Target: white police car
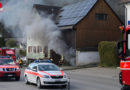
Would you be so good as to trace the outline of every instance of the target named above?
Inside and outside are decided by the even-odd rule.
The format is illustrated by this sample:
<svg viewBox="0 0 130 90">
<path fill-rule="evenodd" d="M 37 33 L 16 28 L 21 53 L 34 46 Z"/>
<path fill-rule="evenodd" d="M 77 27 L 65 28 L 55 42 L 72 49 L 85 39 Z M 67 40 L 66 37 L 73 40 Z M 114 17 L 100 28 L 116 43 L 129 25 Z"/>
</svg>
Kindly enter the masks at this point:
<svg viewBox="0 0 130 90">
<path fill-rule="evenodd" d="M 69 81 L 67 76 L 65 72 L 64 74 L 63 70 L 62 72 L 59 67 L 54 64 L 49 62 L 50 63 L 46 62 L 38 62 L 40 63 L 36 62 L 38 63 L 31 63 L 27 68 L 24 73 L 25 82 L 26 84 L 31 83 L 37 84 L 37 87 L 40 88 L 43 86 L 51 86 L 56 85 L 60 86 L 58 85 L 65 87 L 67 86 L 68 82 Z"/>
</svg>

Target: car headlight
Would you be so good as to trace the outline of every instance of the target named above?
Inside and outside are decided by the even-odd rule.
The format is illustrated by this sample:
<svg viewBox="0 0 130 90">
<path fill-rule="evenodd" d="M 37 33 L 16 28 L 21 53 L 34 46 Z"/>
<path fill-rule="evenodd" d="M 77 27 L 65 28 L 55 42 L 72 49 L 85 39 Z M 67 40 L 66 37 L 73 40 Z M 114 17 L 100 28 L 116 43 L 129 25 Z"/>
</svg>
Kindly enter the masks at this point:
<svg viewBox="0 0 130 90">
<path fill-rule="evenodd" d="M 43 75 L 43 78 L 50 78 L 50 76 L 48 75 Z"/>
<path fill-rule="evenodd" d="M 20 69 L 21 68 L 16 68 L 16 71 L 19 71 Z"/>
<path fill-rule="evenodd" d="M 67 78 L 67 75 L 63 75 L 63 78 Z"/>
<path fill-rule="evenodd" d="M 3 68 L 0 68 L 0 71 L 3 71 Z"/>
</svg>

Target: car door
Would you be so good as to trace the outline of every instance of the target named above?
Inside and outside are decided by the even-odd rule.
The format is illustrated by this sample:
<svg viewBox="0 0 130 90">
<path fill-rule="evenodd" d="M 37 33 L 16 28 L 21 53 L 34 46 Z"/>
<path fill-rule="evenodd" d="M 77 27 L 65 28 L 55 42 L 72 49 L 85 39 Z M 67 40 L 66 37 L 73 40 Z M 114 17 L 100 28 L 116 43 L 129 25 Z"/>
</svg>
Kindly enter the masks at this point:
<svg viewBox="0 0 130 90">
<path fill-rule="evenodd" d="M 32 82 L 35 83 L 36 83 L 37 76 L 38 74 L 37 69 L 38 71 L 37 66 L 37 64 L 35 64 L 32 68 L 32 74 L 33 72 L 32 77 Z"/>
<path fill-rule="evenodd" d="M 32 82 L 31 81 L 31 77 L 30 79 L 31 75 L 31 69 L 30 65 L 26 68 L 25 73 L 26 74 L 28 81 Z"/>
<path fill-rule="evenodd" d="M 28 74 L 28 80 L 33 83 L 33 69 L 32 69 L 34 65 L 34 63 L 33 63 L 29 65 Z"/>
</svg>

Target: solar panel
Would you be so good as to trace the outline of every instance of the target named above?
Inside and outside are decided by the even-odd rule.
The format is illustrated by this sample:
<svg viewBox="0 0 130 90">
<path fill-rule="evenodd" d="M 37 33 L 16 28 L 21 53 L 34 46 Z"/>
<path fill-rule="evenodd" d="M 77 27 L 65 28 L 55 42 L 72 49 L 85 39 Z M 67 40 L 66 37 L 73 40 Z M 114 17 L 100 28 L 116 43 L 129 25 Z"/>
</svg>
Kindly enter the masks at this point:
<svg viewBox="0 0 130 90">
<path fill-rule="evenodd" d="M 86 1 L 79 2 L 74 4 L 68 5 L 62 8 L 63 11 L 61 12 L 59 16 L 61 16 L 59 20 L 59 22 L 58 26 L 60 26 L 73 25 L 79 22 L 82 18 L 86 16 L 91 9 L 95 4 L 97 1 L 98 0 L 84 0 Z"/>
</svg>

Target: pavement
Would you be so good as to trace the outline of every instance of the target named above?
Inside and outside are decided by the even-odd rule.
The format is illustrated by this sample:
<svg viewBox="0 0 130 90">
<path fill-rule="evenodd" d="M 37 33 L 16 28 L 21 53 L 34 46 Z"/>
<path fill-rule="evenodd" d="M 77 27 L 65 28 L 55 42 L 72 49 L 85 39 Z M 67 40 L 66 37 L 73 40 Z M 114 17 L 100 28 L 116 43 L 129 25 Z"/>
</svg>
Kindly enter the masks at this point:
<svg viewBox="0 0 130 90">
<path fill-rule="evenodd" d="M 85 65 L 79 66 L 63 66 L 59 67 L 66 71 L 67 70 L 72 70 L 85 68 L 97 67 L 98 65 L 94 63 L 92 64 Z"/>
<path fill-rule="evenodd" d="M 89 65 L 85 66 L 62 66 L 61 68 L 65 71 L 74 71 L 79 69 L 80 71 L 85 70 L 88 76 L 89 75 L 101 77 L 108 78 L 118 79 L 119 77 L 120 68 L 116 67 L 107 67 L 109 68 L 104 67 L 100 67 L 95 65 L 96 66 L 92 65 Z"/>
</svg>

